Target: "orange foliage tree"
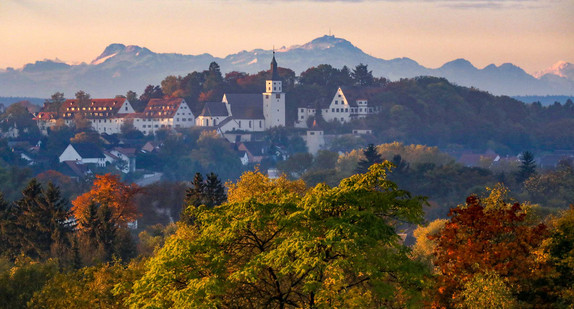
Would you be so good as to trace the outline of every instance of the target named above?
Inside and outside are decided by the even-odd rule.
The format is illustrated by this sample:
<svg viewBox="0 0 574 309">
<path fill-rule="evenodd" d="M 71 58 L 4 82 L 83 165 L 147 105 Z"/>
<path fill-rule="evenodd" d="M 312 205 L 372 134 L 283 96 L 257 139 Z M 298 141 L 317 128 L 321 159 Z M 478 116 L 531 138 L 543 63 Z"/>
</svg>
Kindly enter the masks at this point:
<svg viewBox="0 0 574 309">
<path fill-rule="evenodd" d="M 500 193 L 499 189 L 493 189 L 490 197 L 482 201 L 476 196 L 468 197 L 465 205 L 452 208 L 448 216 L 452 217 L 440 233 L 428 238 L 437 242 L 435 249 L 435 264 L 438 269 L 436 292 L 433 307 L 448 308 L 461 306 L 470 308 L 467 297 L 469 287 L 486 278 L 493 278 L 492 282 L 482 283 L 493 288 L 502 281 L 509 292 L 509 300 L 522 304 L 544 303 L 545 294 L 543 281 L 547 266 L 539 257 L 537 253 L 548 234 L 546 225 L 532 222 L 527 215 L 526 205 L 506 203 L 496 195 Z M 500 308 L 502 304 L 498 303 L 494 306 Z"/>
<path fill-rule="evenodd" d="M 126 226 L 128 222 L 134 221 L 139 215 L 135 205 L 135 196 L 141 192 L 141 188 L 135 184 L 126 184 L 121 182 L 119 176 L 108 174 L 102 175 L 97 175 L 91 190 L 77 197 L 72 203 L 73 204 L 72 211 L 78 222 L 82 222 L 82 219 L 91 203 L 95 203 L 101 205 L 105 205 L 111 210 L 114 222 L 122 226 Z"/>
</svg>

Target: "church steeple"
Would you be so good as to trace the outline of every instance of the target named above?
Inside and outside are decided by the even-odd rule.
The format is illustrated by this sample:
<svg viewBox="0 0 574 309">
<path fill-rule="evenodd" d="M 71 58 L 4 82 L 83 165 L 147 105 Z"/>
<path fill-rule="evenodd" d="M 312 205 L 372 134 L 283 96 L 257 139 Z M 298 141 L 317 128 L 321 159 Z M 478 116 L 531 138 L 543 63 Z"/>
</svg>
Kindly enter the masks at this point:
<svg viewBox="0 0 574 309">
<path fill-rule="evenodd" d="M 271 69 L 270 67 L 271 73 L 271 80 L 280 80 L 279 77 L 278 72 L 277 63 L 275 59 L 275 52 L 273 49 L 273 57 L 271 63 Z"/>
</svg>

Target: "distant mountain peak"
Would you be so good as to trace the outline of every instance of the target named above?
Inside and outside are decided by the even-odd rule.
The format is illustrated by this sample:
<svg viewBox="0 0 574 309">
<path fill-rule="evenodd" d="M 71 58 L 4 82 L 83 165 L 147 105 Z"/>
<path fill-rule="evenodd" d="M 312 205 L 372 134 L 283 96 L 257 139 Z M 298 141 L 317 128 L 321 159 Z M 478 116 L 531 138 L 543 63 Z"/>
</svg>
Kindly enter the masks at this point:
<svg viewBox="0 0 574 309">
<path fill-rule="evenodd" d="M 445 63 L 441 68 L 442 69 L 454 69 L 461 70 L 470 69 L 475 70 L 477 69 L 472 63 L 465 59 L 461 58 Z"/>
<path fill-rule="evenodd" d="M 143 52 L 147 54 L 152 52 L 148 49 L 135 45 L 129 45 L 127 46 L 123 44 L 114 43 L 107 46 L 103 52 L 96 58 L 91 62 L 91 65 L 97 65 L 103 63 L 107 60 L 111 58 L 120 54 L 128 54 L 138 56 Z"/>
<path fill-rule="evenodd" d="M 544 70 L 537 72 L 533 74 L 536 78 L 539 78 L 547 74 L 551 74 L 559 76 L 565 78 L 574 80 L 574 64 L 564 61 L 559 61 L 555 63 L 555 64 L 548 68 Z"/>
<path fill-rule="evenodd" d="M 276 51 L 281 52 L 286 52 L 298 49 L 309 50 L 324 50 L 336 47 L 340 48 L 356 50 L 361 50 L 355 46 L 350 42 L 342 38 L 338 38 L 333 35 L 325 35 L 302 45 L 295 45 L 288 47 L 283 47 Z"/>
</svg>

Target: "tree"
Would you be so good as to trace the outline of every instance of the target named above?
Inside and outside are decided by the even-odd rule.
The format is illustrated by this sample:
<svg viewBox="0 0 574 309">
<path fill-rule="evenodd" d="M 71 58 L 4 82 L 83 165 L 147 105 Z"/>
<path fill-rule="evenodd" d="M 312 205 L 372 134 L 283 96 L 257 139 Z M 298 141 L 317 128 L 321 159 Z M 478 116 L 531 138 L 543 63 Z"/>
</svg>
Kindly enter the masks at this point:
<svg viewBox="0 0 574 309">
<path fill-rule="evenodd" d="M 361 86 L 372 86 L 374 83 L 374 78 L 371 71 L 368 70 L 368 66 L 364 64 L 361 63 L 355 67 L 351 73 L 351 77 L 352 77 L 356 85 Z"/>
<path fill-rule="evenodd" d="M 3 235 L 8 240 L 10 256 L 14 258 L 19 255 L 24 255 L 37 260 L 45 260 L 51 257 L 67 259 L 71 245 L 70 238 L 74 227 L 70 221 L 69 202 L 61 196 L 59 188 L 49 183 L 46 190 L 36 179 L 32 179 L 22 193 L 22 198 L 16 201 L 12 207 L 4 208 L 8 212 L 3 225 Z"/>
<path fill-rule="evenodd" d="M 411 196 L 386 179 L 389 164 L 371 166 L 370 172 L 343 180 L 339 186 L 332 188 L 321 184 L 307 190 L 303 181 L 290 181 L 285 178 L 271 179 L 258 172 L 246 172 L 237 183 L 229 185 L 228 202 L 214 208 L 198 207 L 194 213 L 197 220 L 193 226 L 183 225 L 149 261 L 144 276 L 134 284 L 134 293 L 126 300 L 128 306 L 171 307 L 276 308 L 297 307 L 313 308 L 324 307 L 389 307 L 401 303 L 408 307 L 420 292 L 422 276 L 422 266 L 407 257 L 408 249 L 401 245 L 396 231 L 398 222 L 421 222 L 424 199 Z"/>
<path fill-rule="evenodd" d="M 523 306 L 530 304 L 543 304 L 548 298 L 548 291 L 545 284 L 540 284 L 548 270 L 548 264 L 539 259 L 536 251 L 540 249 L 548 231 L 547 226 L 532 221 L 529 217 L 528 204 L 506 203 L 507 190 L 497 186 L 483 201 L 476 196 L 467 197 L 466 204 L 452 209 L 449 214 L 451 218 L 440 232 L 428 238 L 436 242 L 434 262 L 439 272 L 436 283 L 435 304 L 440 307 L 452 307 L 462 304 L 469 295 L 468 289 L 472 286 L 475 291 L 480 276 L 491 279 L 487 285 L 499 285 L 501 279 L 511 292 L 512 298 Z"/>
<path fill-rule="evenodd" d="M 51 112 L 59 114 L 60 112 L 61 106 L 65 101 L 64 93 L 60 92 L 55 92 L 57 93 L 52 94 L 51 98 L 44 101 L 44 111 L 47 112 Z"/>
<path fill-rule="evenodd" d="M 105 205 L 110 210 L 114 222 L 123 227 L 127 226 L 127 223 L 135 220 L 139 215 L 135 205 L 135 196 L 142 191 L 136 184 L 125 184 L 120 181 L 119 176 L 110 174 L 98 175 L 97 174 L 91 190 L 77 197 L 72 203 L 73 204 L 72 211 L 76 219 L 80 220 L 79 228 L 83 228 L 81 220 L 86 214 L 86 210 L 94 203 L 101 205 Z"/>
<path fill-rule="evenodd" d="M 182 214 L 182 221 L 192 225 L 194 219 L 192 214 L 197 207 L 204 205 L 211 208 L 222 204 L 227 199 L 224 186 L 219 179 L 216 174 L 212 173 L 207 174 L 205 181 L 201 173 L 196 173 L 190 187 L 186 191 L 185 204 L 186 206 Z"/>
<path fill-rule="evenodd" d="M 371 165 L 383 162 L 382 158 L 378 153 L 376 148 L 373 144 L 369 144 L 366 149 L 363 150 L 363 152 L 364 158 L 359 161 L 357 167 L 355 171 L 357 173 L 366 173 Z"/>
<path fill-rule="evenodd" d="M 574 205 L 570 205 L 569 209 L 561 213 L 558 217 L 551 220 L 552 229 L 550 238 L 544 249 L 545 252 L 549 254 L 549 262 L 555 267 L 555 275 L 552 281 L 553 292 L 557 298 L 556 304 L 565 308 L 574 303 L 574 281 L 571 279 L 574 278 Z"/>
<path fill-rule="evenodd" d="M 536 174 L 536 163 L 534 157 L 534 156 L 531 152 L 527 151 L 526 151 L 521 154 L 520 159 L 521 163 L 519 167 L 519 170 L 516 176 L 517 182 L 522 183 L 532 176 Z"/>
</svg>

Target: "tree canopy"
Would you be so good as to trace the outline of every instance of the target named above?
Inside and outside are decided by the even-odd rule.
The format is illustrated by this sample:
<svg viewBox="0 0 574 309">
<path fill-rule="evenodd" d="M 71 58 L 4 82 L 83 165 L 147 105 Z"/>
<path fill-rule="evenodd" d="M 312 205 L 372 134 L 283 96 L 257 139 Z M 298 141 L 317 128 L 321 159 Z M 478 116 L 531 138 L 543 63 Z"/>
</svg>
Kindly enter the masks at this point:
<svg viewBox="0 0 574 309">
<path fill-rule="evenodd" d="M 246 172 L 236 184 L 229 187 L 228 202 L 214 208 L 200 207 L 196 208 L 194 225 L 181 225 L 176 234 L 167 240 L 165 246 L 148 262 L 146 274 L 134 284 L 134 292 L 129 298 L 127 304 L 136 307 L 265 307 L 269 308 L 304 307 L 377 307 L 416 300 L 412 293 L 421 287 L 421 266 L 407 258 L 408 249 L 401 244 L 397 231 L 400 222 L 421 222 L 423 198 L 411 196 L 386 179 L 389 163 L 373 165 L 368 173 L 351 177 L 342 181 L 338 188 L 321 185 L 306 190 L 303 181 L 290 181 L 284 178 L 270 179 L 259 172 Z"/>
</svg>

